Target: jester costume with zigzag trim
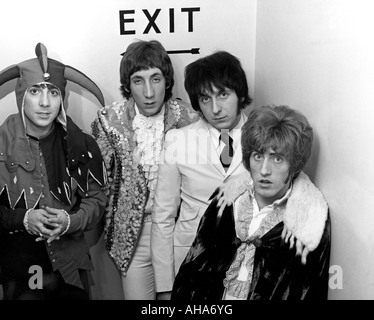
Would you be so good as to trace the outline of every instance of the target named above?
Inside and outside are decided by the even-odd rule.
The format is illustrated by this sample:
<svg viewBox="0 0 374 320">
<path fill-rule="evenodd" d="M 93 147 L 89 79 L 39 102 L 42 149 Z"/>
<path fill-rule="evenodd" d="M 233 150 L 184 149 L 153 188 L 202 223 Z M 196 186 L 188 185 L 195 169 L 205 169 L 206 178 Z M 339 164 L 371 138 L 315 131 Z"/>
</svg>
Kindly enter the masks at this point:
<svg viewBox="0 0 374 320">
<path fill-rule="evenodd" d="M 25 134 L 20 115 L 11 115 L 0 128 L 0 233 L 1 237 L 0 254 L 0 261 L 3 281 L 21 277 L 29 276 L 28 271 L 31 265 L 39 265 L 46 272 L 51 270 L 51 265 L 54 271 L 59 270 L 66 283 L 82 287 L 78 274 L 78 267 L 87 270 L 92 269 L 87 245 L 84 236 L 84 231 L 93 228 L 101 218 L 106 204 L 106 196 L 101 190 L 104 180 L 103 164 L 100 152 L 93 138 L 83 132 L 68 118 L 69 135 L 57 121 L 53 130 L 48 136 L 42 139 L 36 139 Z M 59 240 L 51 242 L 48 247 L 46 242 L 35 242 L 36 237 L 26 232 L 23 224 L 23 220 L 26 210 L 32 208 L 36 209 L 42 206 L 48 206 L 54 208 L 66 210 L 70 214 L 71 224 L 67 233 Z M 65 147 L 68 141 L 69 148 Z"/>
<path fill-rule="evenodd" d="M 0 85 L 17 77 L 16 93 L 18 113 L 9 116 L 0 127 L 0 280 L 5 284 L 4 295 L 13 300 L 23 293 L 24 289 L 17 293 L 9 293 L 7 289 L 10 282 L 21 286 L 28 283 L 30 266 L 41 266 L 44 275 L 54 272 L 60 275 L 67 284 L 83 288 L 80 270 L 92 270 L 92 265 L 84 232 L 95 227 L 102 217 L 107 203 L 107 198 L 103 190 L 106 184 L 106 174 L 100 150 L 92 137 L 81 130 L 66 114 L 63 102 L 66 80 L 74 81 L 92 92 L 104 106 L 104 101 L 101 91 L 91 80 L 77 70 L 47 57 L 46 47 L 39 43 L 36 48 L 37 57 L 12 66 L 0 72 Z M 39 138 L 27 134 L 24 106 L 25 97 L 30 87 L 36 85 L 51 85 L 59 90 L 62 98 L 59 115 L 54 121 L 48 134 Z M 24 219 L 27 211 L 45 207 L 65 210 L 71 220 L 64 234 L 60 234 L 60 238 L 48 243 L 44 241 L 35 241 L 38 236 L 30 233 L 26 229 Z M 49 109 L 48 103 L 37 108 Z"/>
</svg>

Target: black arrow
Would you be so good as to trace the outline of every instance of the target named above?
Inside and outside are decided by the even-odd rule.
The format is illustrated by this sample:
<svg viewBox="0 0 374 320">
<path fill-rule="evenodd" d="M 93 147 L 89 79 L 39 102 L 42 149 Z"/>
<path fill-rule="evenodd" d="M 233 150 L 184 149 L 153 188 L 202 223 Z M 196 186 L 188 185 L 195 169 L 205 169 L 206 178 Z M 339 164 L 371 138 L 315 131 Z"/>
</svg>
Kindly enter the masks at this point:
<svg viewBox="0 0 374 320">
<path fill-rule="evenodd" d="M 187 53 L 194 54 L 199 54 L 199 52 L 200 48 L 190 48 L 192 49 L 182 50 L 175 50 L 167 51 L 168 54 L 183 54 L 185 53 L 189 54 Z"/>
</svg>

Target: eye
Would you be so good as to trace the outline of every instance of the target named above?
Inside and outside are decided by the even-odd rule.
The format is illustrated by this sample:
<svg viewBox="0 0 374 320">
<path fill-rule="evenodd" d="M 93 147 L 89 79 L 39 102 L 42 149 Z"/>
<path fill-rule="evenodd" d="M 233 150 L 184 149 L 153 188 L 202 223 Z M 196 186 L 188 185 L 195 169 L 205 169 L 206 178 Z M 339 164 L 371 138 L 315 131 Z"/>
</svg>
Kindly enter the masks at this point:
<svg viewBox="0 0 374 320">
<path fill-rule="evenodd" d="M 253 159 L 257 161 L 260 161 L 262 158 L 263 157 L 262 154 L 255 152 L 251 155 L 253 155 Z"/>
<path fill-rule="evenodd" d="M 210 97 L 206 96 L 201 96 L 203 97 L 200 97 L 199 101 L 204 104 L 208 103 L 210 101 Z"/>
<path fill-rule="evenodd" d="M 51 95 L 55 97 L 59 96 L 60 94 L 59 90 L 55 89 L 52 89 L 49 91 L 50 95 Z"/>
<path fill-rule="evenodd" d="M 283 162 L 283 158 L 280 156 L 274 156 L 273 161 L 278 164 Z"/>
<path fill-rule="evenodd" d="M 161 81 L 161 78 L 157 77 L 155 78 L 154 78 L 151 80 L 155 83 L 157 83 Z"/>
<path fill-rule="evenodd" d="M 224 91 L 220 93 L 220 97 L 224 99 L 226 99 L 229 95 L 229 93 L 225 91 Z"/>
<path fill-rule="evenodd" d="M 40 91 L 41 90 L 37 87 L 32 87 L 27 91 L 33 95 L 37 95 Z"/>
<path fill-rule="evenodd" d="M 141 79 L 137 78 L 134 78 L 131 80 L 133 84 L 138 85 L 140 85 L 142 83 Z"/>
</svg>

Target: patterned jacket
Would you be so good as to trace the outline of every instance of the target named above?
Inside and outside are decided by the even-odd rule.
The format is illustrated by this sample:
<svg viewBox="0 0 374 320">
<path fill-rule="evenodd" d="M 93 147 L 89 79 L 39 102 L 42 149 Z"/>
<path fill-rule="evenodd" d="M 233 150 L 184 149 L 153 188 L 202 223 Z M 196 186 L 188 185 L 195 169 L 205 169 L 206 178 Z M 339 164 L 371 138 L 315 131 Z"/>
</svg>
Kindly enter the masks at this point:
<svg viewBox="0 0 374 320">
<path fill-rule="evenodd" d="M 92 133 L 97 141 L 102 153 L 108 175 L 108 180 L 110 187 L 109 203 L 107 207 L 105 228 L 106 238 L 106 247 L 110 255 L 123 275 L 126 275 L 127 271 L 135 250 L 142 228 L 145 216 L 145 209 L 149 195 L 146 178 L 142 166 L 134 157 L 134 151 L 136 147 L 136 139 L 133 127 L 133 121 L 136 114 L 134 100 L 130 98 L 121 102 L 116 102 L 99 110 L 98 116 L 92 124 Z M 180 128 L 198 120 L 199 116 L 189 105 L 179 100 L 170 100 L 165 103 L 164 132 L 174 128 Z"/>
</svg>

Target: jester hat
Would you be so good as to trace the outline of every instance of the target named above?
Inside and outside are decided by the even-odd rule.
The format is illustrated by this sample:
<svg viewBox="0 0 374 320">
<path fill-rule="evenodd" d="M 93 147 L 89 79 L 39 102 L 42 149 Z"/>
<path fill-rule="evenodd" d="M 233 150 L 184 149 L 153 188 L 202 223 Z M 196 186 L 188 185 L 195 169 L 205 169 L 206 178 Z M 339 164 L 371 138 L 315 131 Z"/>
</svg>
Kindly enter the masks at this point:
<svg viewBox="0 0 374 320">
<path fill-rule="evenodd" d="M 0 72 L 0 86 L 13 79 L 18 78 L 15 90 L 18 108 L 21 113 L 25 94 L 29 87 L 36 84 L 45 83 L 54 85 L 60 90 L 62 97 L 62 106 L 65 95 L 65 89 L 67 80 L 71 81 L 81 86 L 95 95 L 102 106 L 105 105 L 103 94 L 97 85 L 83 73 L 74 68 L 47 57 L 47 50 L 44 44 L 38 43 L 36 46 L 35 51 L 37 58 L 30 59 L 9 67 Z"/>
</svg>

